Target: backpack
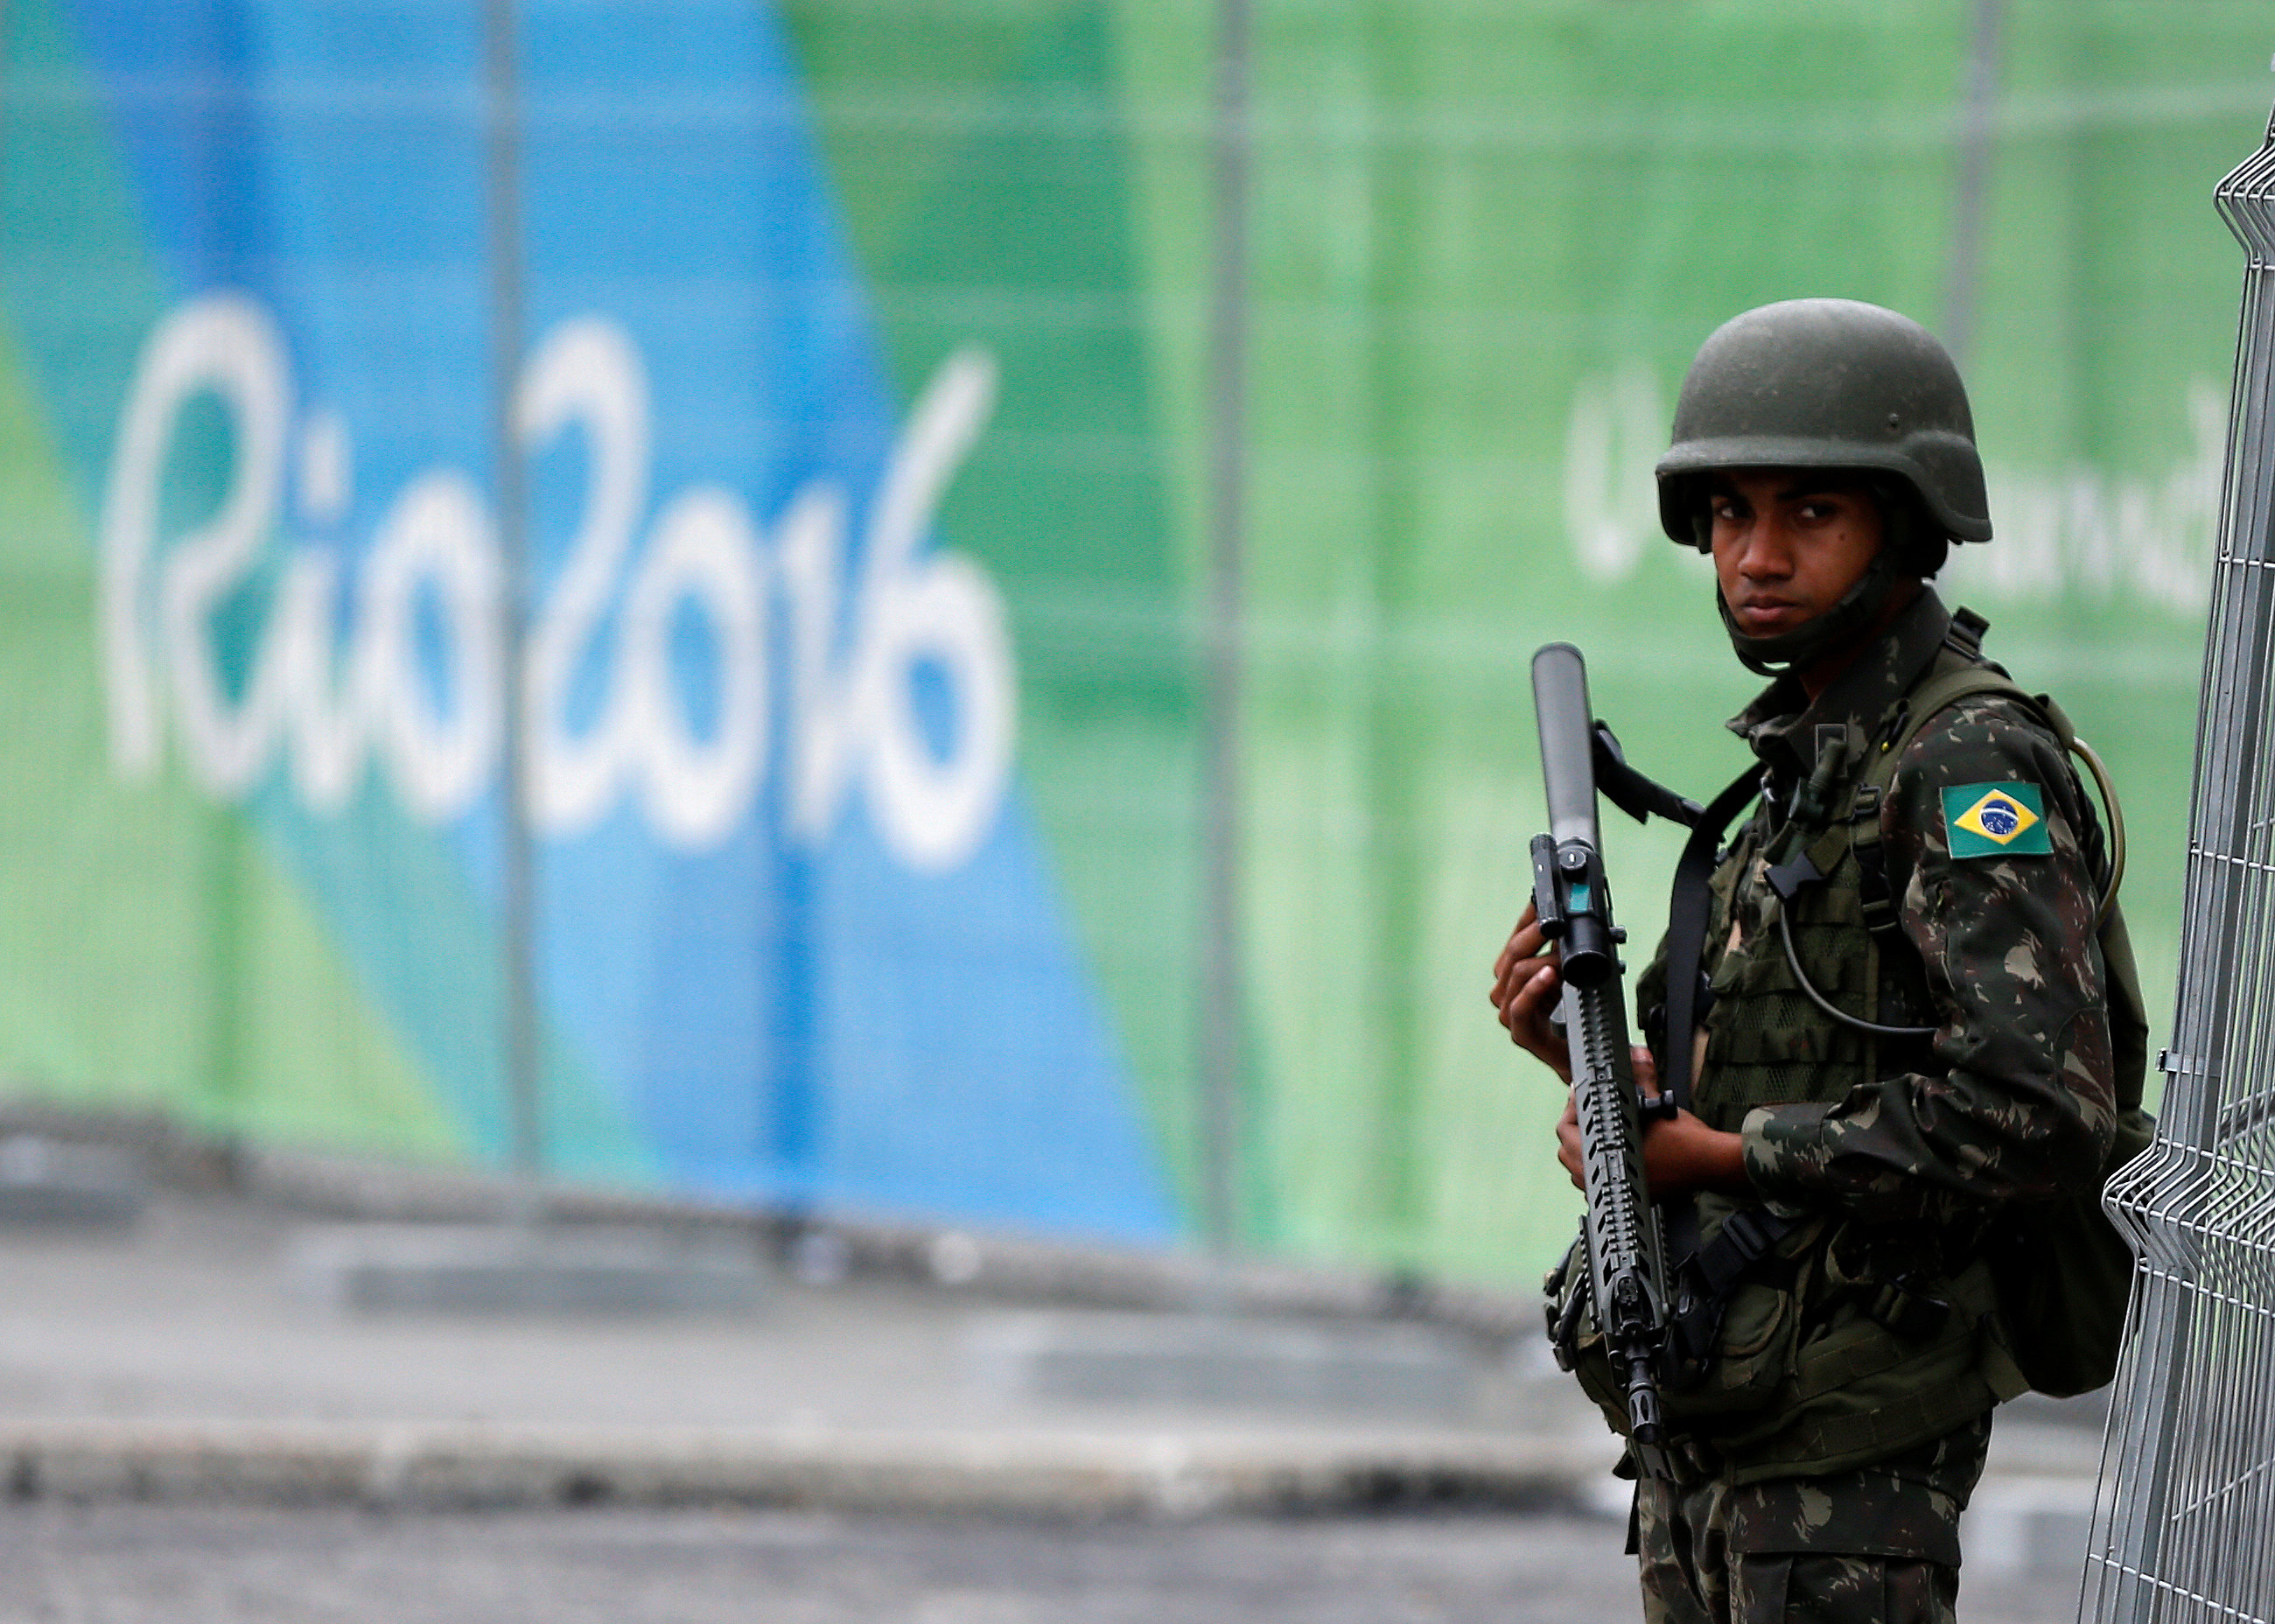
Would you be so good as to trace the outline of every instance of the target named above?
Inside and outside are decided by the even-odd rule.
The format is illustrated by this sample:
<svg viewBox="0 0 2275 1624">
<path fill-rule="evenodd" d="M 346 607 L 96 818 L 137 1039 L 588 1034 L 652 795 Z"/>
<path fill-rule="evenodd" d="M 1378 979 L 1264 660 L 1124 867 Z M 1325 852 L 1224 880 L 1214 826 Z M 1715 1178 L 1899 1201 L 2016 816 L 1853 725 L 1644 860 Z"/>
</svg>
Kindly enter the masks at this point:
<svg viewBox="0 0 2275 1624">
<path fill-rule="evenodd" d="M 1998 1319 L 2007 1349 L 2029 1388 L 2053 1397 L 2070 1397 L 2105 1386 L 2114 1376 L 2135 1267 L 2135 1255 L 2099 1203 L 2109 1176 L 2150 1144 L 2155 1121 L 2143 1107 L 2148 1032 L 2143 992 L 2122 912 L 2112 904 L 2097 936 L 2103 954 L 2119 1118 L 2116 1134 L 2092 1190 L 2068 1192 L 2046 1204 L 2009 1204 L 1992 1222 L 1983 1245 L 1996 1286 Z M 1908 715 L 1860 781 L 1887 793 L 1901 752 L 1935 715 L 1966 699 L 1992 694 L 2012 700 L 2038 719 L 2068 752 L 2092 765 L 2067 717 L 2049 696 L 2028 694 L 1994 666 L 1974 665 L 1939 672 L 1912 692 Z M 2097 767 L 2095 775 L 2110 804 L 2112 842 L 2121 851 L 2121 812 Z M 1871 825 L 1858 843 L 1878 842 L 1877 825 Z"/>
</svg>

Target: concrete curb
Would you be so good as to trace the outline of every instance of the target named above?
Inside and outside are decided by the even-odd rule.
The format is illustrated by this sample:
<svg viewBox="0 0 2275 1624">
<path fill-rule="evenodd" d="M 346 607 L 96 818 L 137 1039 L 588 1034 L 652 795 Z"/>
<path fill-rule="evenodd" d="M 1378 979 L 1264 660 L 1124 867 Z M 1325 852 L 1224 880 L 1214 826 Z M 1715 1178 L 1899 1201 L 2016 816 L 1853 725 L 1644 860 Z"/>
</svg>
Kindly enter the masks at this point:
<svg viewBox="0 0 2275 1624">
<path fill-rule="evenodd" d="M 1553 1439 L 1505 1439 L 1472 1443 L 1053 1436 L 812 1434 L 406 1424 L 0 1422 L 0 1457 L 13 1499 L 87 1502 L 201 1500 L 287 1506 L 344 1505 L 444 1510 L 590 1505 L 774 1507 L 869 1512 L 1185 1519 L 1223 1514 L 1286 1514 L 1455 1506 L 1538 1509 L 1583 1505 L 1583 1484 L 1603 1473 L 1605 1451 Z"/>
<path fill-rule="evenodd" d="M 1226 1262 L 1170 1248 L 1130 1247 L 829 1212 L 787 1212 L 550 1182 L 532 1190 L 495 1173 L 256 1145 L 208 1135 L 159 1113 L 84 1107 L 16 1092 L 0 1082 L 0 1132 L 127 1151 L 161 1183 L 179 1190 L 228 1193 L 255 1203 L 324 1220 L 480 1224 L 536 1213 L 562 1226 L 607 1225 L 748 1235 L 781 1258 L 793 1276 L 820 1284 L 850 1276 L 919 1284 L 983 1300 L 1134 1310 L 1221 1310 L 1254 1315 L 1434 1324 L 1492 1342 L 1541 1334 L 1538 1295 L 1321 1265 L 1244 1258 Z"/>
</svg>

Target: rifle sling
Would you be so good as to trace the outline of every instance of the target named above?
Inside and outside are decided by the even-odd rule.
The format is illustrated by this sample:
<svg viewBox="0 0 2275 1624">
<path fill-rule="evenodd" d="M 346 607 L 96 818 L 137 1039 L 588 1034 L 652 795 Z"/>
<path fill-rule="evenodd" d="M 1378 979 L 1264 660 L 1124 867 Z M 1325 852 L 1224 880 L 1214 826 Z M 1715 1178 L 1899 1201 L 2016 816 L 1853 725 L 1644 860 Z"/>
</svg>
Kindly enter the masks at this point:
<svg viewBox="0 0 2275 1624">
<path fill-rule="evenodd" d="M 1661 1068 L 1660 1086 L 1679 1108 L 1689 1108 L 1696 1031 L 1700 1014 L 1700 967 L 1712 906 L 1711 883 L 1724 832 L 1732 819 L 1758 793 L 1757 768 L 1750 768 L 1713 797 L 1693 825 L 1676 868 L 1670 904 L 1667 940 L 1666 1052 Z"/>
<path fill-rule="evenodd" d="M 1654 816 L 1688 827 L 1695 825 L 1702 814 L 1702 807 L 1640 772 L 1627 761 L 1623 751 L 1612 729 L 1599 719 L 1592 730 L 1592 754 L 1598 792 L 1640 823 Z"/>
</svg>

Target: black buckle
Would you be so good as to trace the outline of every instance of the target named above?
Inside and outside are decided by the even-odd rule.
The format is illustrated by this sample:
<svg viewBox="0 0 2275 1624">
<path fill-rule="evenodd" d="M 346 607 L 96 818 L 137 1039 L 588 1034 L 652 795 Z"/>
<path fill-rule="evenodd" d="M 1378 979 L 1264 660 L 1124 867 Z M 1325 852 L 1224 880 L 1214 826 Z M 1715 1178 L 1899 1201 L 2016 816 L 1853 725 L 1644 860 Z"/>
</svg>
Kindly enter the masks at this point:
<svg viewBox="0 0 2275 1624">
<path fill-rule="evenodd" d="M 1806 850 L 1802 850 L 1787 862 L 1768 867 L 1765 872 L 1765 877 L 1782 904 L 1790 905 L 1796 895 L 1805 887 L 1822 883 L 1826 878 Z"/>
<path fill-rule="evenodd" d="M 1719 1236 L 1738 1252 L 1742 1267 L 1749 1266 L 1769 1250 L 1776 1238 L 1756 1210 L 1743 1210 L 1731 1214 L 1719 1232 Z"/>
<path fill-rule="evenodd" d="M 1971 661 L 1980 661 L 1983 640 L 1990 627 L 1989 620 L 1963 604 L 1953 610 L 1944 641 L 1956 652 Z"/>
<path fill-rule="evenodd" d="M 1891 1333 L 1907 1341 L 1920 1341 L 1931 1339 L 1943 1328 L 1952 1311 L 1947 1301 L 1922 1291 L 1916 1291 L 1898 1281 L 1883 1282 L 1866 1308 L 1868 1316 Z"/>
</svg>

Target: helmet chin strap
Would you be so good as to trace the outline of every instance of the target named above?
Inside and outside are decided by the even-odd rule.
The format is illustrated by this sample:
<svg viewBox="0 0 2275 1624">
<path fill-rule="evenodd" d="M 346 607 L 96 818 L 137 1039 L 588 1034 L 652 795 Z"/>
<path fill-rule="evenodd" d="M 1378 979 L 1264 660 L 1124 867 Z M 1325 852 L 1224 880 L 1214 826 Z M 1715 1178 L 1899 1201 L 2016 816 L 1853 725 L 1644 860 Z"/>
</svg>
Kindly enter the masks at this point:
<svg viewBox="0 0 2275 1624">
<path fill-rule="evenodd" d="M 1883 545 L 1864 573 L 1833 606 L 1795 629 L 1771 637 L 1753 637 L 1741 630 L 1717 584 L 1714 594 L 1718 610 L 1740 661 L 1756 673 L 1772 677 L 1804 669 L 1824 655 L 1855 641 L 1876 623 L 1892 593 L 1905 577 L 1892 560 L 1897 548 Z"/>
</svg>

